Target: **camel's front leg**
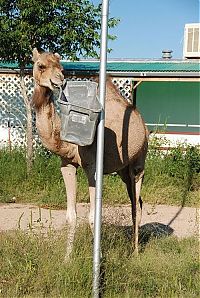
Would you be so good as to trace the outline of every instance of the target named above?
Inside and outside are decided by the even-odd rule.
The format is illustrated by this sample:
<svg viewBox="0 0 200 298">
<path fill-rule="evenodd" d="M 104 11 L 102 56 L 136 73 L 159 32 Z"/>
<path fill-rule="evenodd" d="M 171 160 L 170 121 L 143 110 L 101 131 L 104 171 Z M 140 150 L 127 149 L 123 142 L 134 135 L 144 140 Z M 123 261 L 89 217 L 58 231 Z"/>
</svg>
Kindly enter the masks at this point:
<svg viewBox="0 0 200 298">
<path fill-rule="evenodd" d="M 94 226 L 95 208 L 95 188 L 96 184 L 95 177 L 95 166 L 91 167 L 85 167 L 84 170 L 86 174 L 88 181 L 89 187 L 90 205 L 90 210 L 88 216 L 90 227 L 93 234 L 94 234 Z"/>
<path fill-rule="evenodd" d="M 89 186 L 90 203 L 89 219 L 89 222 L 91 230 L 94 236 L 94 225 L 95 209 L 95 187 L 93 186 Z"/>
<path fill-rule="evenodd" d="M 66 165 L 68 166 L 62 166 L 61 169 L 66 189 L 67 201 L 67 208 L 66 219 L 68 226 L 67 246 L 66 255 L 66 259 L 67 259 L 72 251 L 75 232 L 77 219 L 76 208 L 76 189 L 77 185 L 76 178 L 76 167 L 70 164 Z"/>
<path fill-rule="evenodd" d="M 89 220 L 90 227 L 94 238 L 94 229 L 95 213 L 95 201 L 96 193 L 95 195 L 96 190 L 95 185 L 94 187 L 95 182 L 93 178 L 90 180 L 89 178 L 89 187 L 90 203 Z M 102 258 L 102 253 L 100 248 L 100 258 Z"/>
</svg>

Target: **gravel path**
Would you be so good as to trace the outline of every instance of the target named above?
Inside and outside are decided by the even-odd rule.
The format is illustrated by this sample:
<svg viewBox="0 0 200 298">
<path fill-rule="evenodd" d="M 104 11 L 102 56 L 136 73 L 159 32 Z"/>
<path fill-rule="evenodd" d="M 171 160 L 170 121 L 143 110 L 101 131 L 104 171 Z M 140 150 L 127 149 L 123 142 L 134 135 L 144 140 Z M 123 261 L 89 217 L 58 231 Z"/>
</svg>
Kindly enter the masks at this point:
<svg viewBox="0 0 200 298">
<path fill-rule="evenodd" d="M 143 209 L 143 213 L 141 227 L 143 229 L 149 230 L 156 229 L 169 234 L 173 234 L 181 238 L 199 234 L 199 209 L 195 208 L 160 205 L 153 206 L 148 204 L 144 204 Z M 35 230 L 40 229 L 45 231 L 50 227 L 57 229 L 61 229 L 65 227 L 65 218 L 66 210 L 53 210 L 41 208 L 37 206 L 28 204 L 19 204 L 13 203 L 11 204 L 0 204 L 0 231 L 5 231 L 18 229 L 27 230 L 31 228 Z M 110 207 L 103 207 L 103 222 L 109 224 L 117 226 L 131 226 L 131 210 L 130 205 L 122 205 L 124 206 Z M 86 221 L 89 208 L 89 204 L 78 204 L 77 207 L 78 217 L 79 223 Z"/>
</svg>

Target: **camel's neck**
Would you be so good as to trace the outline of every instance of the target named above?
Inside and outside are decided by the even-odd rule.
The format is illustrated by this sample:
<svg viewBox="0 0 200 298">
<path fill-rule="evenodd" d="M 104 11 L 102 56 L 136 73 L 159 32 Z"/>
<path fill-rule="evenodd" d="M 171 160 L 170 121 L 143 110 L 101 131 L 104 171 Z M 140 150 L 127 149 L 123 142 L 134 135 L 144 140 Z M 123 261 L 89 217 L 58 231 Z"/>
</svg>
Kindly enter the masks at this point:
<svg viewBox="0 0 200 298">
<path fill-rule="evenodd" d="M 55 110 L 54 106 L 52 102 L 50 102 L 50 103 L 46 105 L 41 107 L 41 108 L 36 110 L 36 124 L 39 135 L 44 146 L 50 150 L 54 152 L 58 151 L 61 145 L 60 134 L 60 120 Z"/>
<path fill-rule="evenodd" d="M 54 152 L 57 152 L 60 147 L 61 143 L 60 136 L 59 131 L 60 133 L 60 120 L 55 110 L 54 104 L 53 103 L 51 99 L 52 93 L 51 93 L 44 87 L 36 86 L 34 90 L 32 101 L 35 108 L 36 114 L 36 126 L 42 142 L 45 147 Z"/>
<path fill-rule="evenodd" d="M 45 87 L 42 87 L 36 84 L 34 88 L 34 90 L 32 98 L 32 102 L 35 109 L 37 110 L 41 109 L 41 107 L 48 105 L 51 99 L 52 93 L 53 92 L 49 89 Z"/>
<path fill-rule="evenodd" d="M 65 157 L 75 163 L 77 162 L 77 158 L 74 149 L 78 146 L 64 142 L 60 138 L 61 121 L 55 109 L 53 102 L 51 98 L 52 94 L 44 90 L 44 87 L 36 86 L 33 97 L 33 103 L 35 107 L 36 115 L 36 124 L 39 135 L 44 146 L 51 151 L 63 157 Z M 38 96 L 38 98 L 35 97 Z M 72 153 L 73 150 L 73 155 Z"/>
</svg>

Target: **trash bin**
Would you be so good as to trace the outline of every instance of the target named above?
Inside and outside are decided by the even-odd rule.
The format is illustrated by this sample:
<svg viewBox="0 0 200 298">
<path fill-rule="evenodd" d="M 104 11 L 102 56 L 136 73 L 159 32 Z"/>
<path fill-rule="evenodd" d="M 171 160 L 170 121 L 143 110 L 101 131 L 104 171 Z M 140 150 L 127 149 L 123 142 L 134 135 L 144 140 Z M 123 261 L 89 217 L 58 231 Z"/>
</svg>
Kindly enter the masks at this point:
<svg viewBox="0 0 200 298">
<path fill-rule="evenodd" d="M 82 146 L 91 145 L 93 142 L 96 130 L 99 114 L 102 108 L 97 96 L 97 88 L 98 84 L 96 82 L 86 81 L 68 81 L 66 85 L 62 91 L 59 101 L 61 113 L 61 140 L 62 140 Z"/>
</svg>

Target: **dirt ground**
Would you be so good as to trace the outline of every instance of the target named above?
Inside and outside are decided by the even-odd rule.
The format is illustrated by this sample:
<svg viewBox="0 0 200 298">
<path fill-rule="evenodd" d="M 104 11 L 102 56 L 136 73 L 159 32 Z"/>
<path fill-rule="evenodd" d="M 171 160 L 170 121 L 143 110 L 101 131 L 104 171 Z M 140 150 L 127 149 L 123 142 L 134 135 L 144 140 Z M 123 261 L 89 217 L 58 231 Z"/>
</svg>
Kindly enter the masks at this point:
<svg viewBox="0 0 200 298">
<path fill-rule="evenodd" d="M 195 208 L 160 205 L 153 206 L 148 204 L 144 204 L 141 226 L 141 230 L 149 231 L 164 234 L 173 234 L 180 238 L 186 237 L 194 235 L 199 235 L 199 209 Z M 51 228 L 58 230 L 64 228 L 66 223 L 65 218 L 66 210 L 55 210 L 40 208 L 38 206 L 27 204 L 20 204 L 12 203 L 10 204 L 0 204 L 0 231 L 6 231 L 18 229 L 27 230 L 32 229 L 45 231 Z M 130 205 L 122 205 L 124 206 L 110 207 L 103 207 L 103 223 L 122 227 L 131 226 L 131 209 Z M 77 204 L 78 222 L 81 223 L 87 220 L 87 216 L 89 209 L 89 204 Z"/>
</svg>

